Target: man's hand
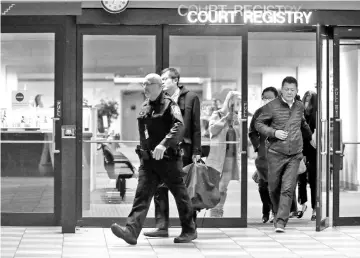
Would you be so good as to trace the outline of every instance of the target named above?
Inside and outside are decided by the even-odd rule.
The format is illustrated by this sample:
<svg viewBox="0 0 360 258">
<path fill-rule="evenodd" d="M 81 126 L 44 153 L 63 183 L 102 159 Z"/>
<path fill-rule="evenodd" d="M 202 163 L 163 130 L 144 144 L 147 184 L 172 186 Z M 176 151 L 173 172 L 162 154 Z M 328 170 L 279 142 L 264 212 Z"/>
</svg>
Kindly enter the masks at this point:
<svg viewBox="0 0 360 258">
<path fill-rule="evenodd" d="M 200 155 L 192 155 L 192 159 L 193 163 L 195 163 L 199 161 L 201 157 Z"/>
<path fill-rule="evenodd" d="M 288 132 L 281 130 L 276 130 L 275 133 L 275 137 L 281 140 L 285 140 L 288 136 Z"/>
<path fill-rule="evenodd" d="M 155 160 L 159 160 L 163 159 L 164 153 L 166 149 L 166 147 L 160 144 L 158 145 L 157 145 L 152 153 L 152 155 Z"/>
</svg>

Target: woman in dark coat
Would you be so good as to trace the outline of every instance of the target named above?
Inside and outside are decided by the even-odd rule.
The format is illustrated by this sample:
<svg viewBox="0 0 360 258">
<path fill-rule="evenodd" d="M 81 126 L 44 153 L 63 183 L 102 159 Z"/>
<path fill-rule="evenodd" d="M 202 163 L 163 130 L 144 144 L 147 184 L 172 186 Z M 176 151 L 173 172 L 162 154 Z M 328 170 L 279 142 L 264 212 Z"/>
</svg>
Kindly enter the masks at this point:
<svg viewBox="0 0 360 258">
<path fill-rule="evenodd" d="M 302 209 L 298 213 L 298 217 L 301 218 L 306 210 L 307 206 L 306 204 L 307 200 L 307 192 L 306 187 L 309 182 L 311 193 L 311 199 L 312 215 L 311 219 L 312 221 L 316 220 L 316 156 L 316 146 L 314 146 L 308 141 L 304 141 L 303 154 L 306 159 L 306 164 L 307 170 L 305 173 L 298 175 L 298 202 L 302 205 Z M 302 100 L 304 104 L 305 108 L 304 115 L 307 122 L 313 134 L 313 139 L 315 139 L 316 133 L 316 124 L 317 102 L 317 94 L 311 91 L 307 91 L 304 96 Z"/>
</svg>

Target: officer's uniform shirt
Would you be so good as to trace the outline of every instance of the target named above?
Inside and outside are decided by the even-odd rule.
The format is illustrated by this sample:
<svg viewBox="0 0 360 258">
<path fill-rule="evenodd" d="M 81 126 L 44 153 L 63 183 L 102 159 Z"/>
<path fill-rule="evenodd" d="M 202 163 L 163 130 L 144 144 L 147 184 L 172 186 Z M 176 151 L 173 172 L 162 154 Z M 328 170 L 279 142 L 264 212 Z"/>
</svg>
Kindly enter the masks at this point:
<svg viewBox="0 0 360 258">
<path fill-rule="evenodd" d="M 137 117 L 140 137 L 140 144 L 142 149 L 149 150 L 153 150 L 159 144 L 161 144 L 167 148 L 177 149 L 178 145 L 182 140 L 184 131 L 184 124 L 180 109 L 176 103 L 162 91 L 155 101 L 145 100 Z"/>
</svg>

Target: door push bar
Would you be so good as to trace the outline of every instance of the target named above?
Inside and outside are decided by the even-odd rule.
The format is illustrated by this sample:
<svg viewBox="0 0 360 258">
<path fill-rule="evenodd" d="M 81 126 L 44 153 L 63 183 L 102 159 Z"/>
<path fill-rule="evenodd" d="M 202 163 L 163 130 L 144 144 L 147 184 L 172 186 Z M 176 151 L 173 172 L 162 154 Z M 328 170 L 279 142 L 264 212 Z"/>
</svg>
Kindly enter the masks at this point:
<svg viewBox="0 0 360 258">
<path fill-rule="evenodd" d="M 56 137 L 55 139 L 56 133 L 56 121 L 59 121 L 60 119 L 61 118 L 52 117 L 53 123 L 53 130 L 52 139 L 53 145 L 52 150 L 54 154 L 59 154 L 60 152 L 60 150 L 57 150 L 56 147 L 56 140 L 55 142 Z"/>
<path fill-rule="evenodd" d="M 342 119 L 339 118 L 334 120 L 337 122 L 339 122 L 340 128 L 340 150 L 335 151 L 336 154 L 342 155 L 343 154 L 343 150 L 342 135 Z"/>
</svg>

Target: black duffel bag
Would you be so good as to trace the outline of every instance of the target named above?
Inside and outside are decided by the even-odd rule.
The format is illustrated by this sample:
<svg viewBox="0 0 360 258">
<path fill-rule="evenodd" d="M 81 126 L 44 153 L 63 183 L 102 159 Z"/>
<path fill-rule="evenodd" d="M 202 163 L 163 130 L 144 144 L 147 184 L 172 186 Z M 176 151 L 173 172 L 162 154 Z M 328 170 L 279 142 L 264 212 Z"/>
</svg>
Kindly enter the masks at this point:
<svg viewBox="0 0 360 258">
<path fill-rule="evenodd" d="M 207 209 L 215 207 L 219 203 L 220 199 L 219 185 L 220 179 L 220 173 L 216 170 L 210 167 L 206 166 L 203 160 L 198 161 L 200 162 L 193 163 L 188 165 L 183 168 L 184 173 L 187 174 L 183 178 L 188 191 L 189 196 L 194 209 Z"/>
</svg>

